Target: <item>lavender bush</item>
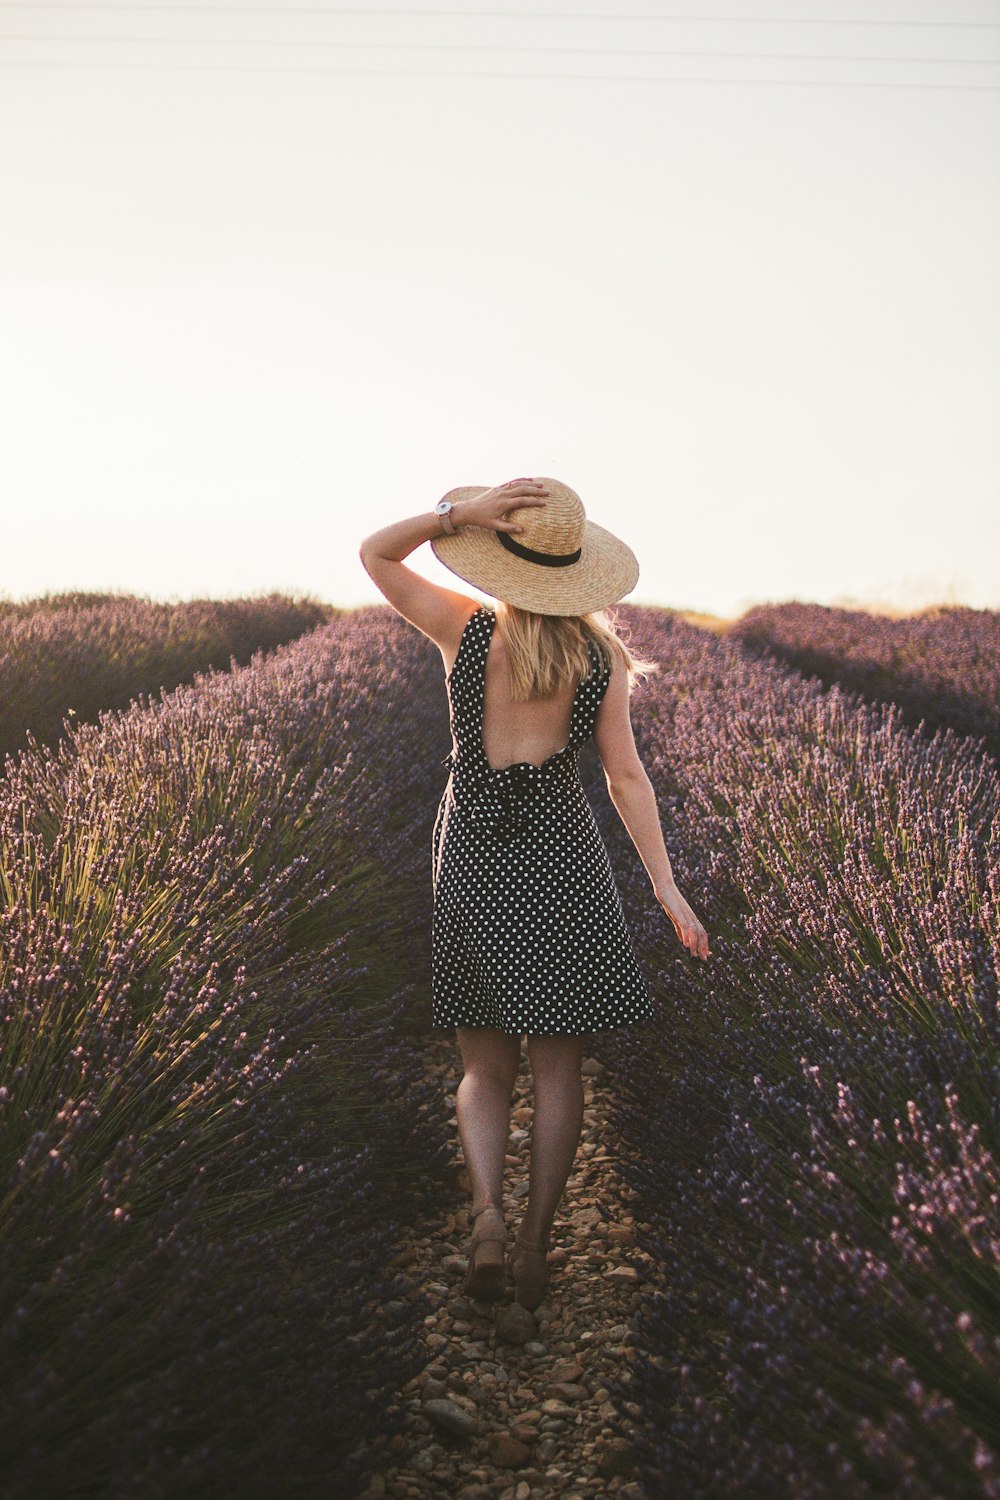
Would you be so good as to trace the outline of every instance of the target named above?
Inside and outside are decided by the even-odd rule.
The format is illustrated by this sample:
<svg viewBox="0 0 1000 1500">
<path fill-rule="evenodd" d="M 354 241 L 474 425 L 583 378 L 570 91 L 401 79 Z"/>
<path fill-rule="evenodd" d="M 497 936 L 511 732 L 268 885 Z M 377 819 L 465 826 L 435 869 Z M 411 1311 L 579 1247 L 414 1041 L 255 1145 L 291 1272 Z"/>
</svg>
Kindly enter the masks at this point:
<svg viewBox="0 0 1000 1500">
<path fill-rule="evenodd" d="M 434 1210 L 448 1192 L 449 1121 L 408 1031 L 427 996 L 392 934 L 417 922 L 433 809 L 415 819 L 409 797 L 418 777 L 426 784 L 443 749 L 424 733 L 441 660 L 430 650 L 399 649 L 412 633 L 386 610 L 359 610 L 240 670 L 197 677 L 193 685 L 73 730 L 55 752 L 30 740 L 0 790 L 0 1175 L 0 1488 L 5 1496 L 353 1495 L 360 1477 L 356 1445 L 363 1429 L 393 1431 L 402 1417 L 395 1395 L 426 1359 L 418 1332 L 429 1305 L 391 1265 L 416 1211 Z M 407 851 L 390 861 L 385 827 L 395 820 L 411 830 Z"/>
<path fill-rule="evenodd" d="M 312 598 L 291 599 L 278 593 L 256 599 L 200 600 L 165 605 L 132 596 L 67 593 L 19 602 L 0 600 L 0 763 L 25 745 L 25 732 L 30 729 L 38 743 L 54 744 L 64 731 L 64 721 L 94 721 L 101 709 L 125 708 L 138 694 L 168 691 L 201 670 L 247 663 L 255 650 L 276 648 L 340 613 Z"/>
<path fill-rule="evenodd" d="M 983 737 L 991 754 L 1000 759 L 1000 612 L 942 605 L 913 617 L 893 619 L 864 612 L 796 602 L 754 607 L 733 624 L 728 634 L 751 651 L 818 677 L 824 685 L 838 684 L 879 702 L 896 702 L 909 725 L 953 729 L 958 733 Z"/>
<path fill-rule="evenodd" d="M 355 1444 L 363 1424 L 392 1431 L 398 1387 L 419 1367 L 423 1302 L 391 1268 L 417 1204 L 434 1213 L 445 1196 L 450 1129 L 423 1067 L 420 1038 L 429 1018 L 430 834 L 449 741 L 439 654 L 382 606 L 334 620 L 279 652 L 75 729 L 55 754 L 30 736 L 0 793 L 0 1101 L 6 1194 L 0 1241 L 0 1485 L 7 1494 L 354 1494 L 361 1476 Z M 640 1452 L 650 1494 L 958 1497 L 1000 1496 L 998 1206 L 997 769 L 979 738 L 909 733 L 899 706 L 872 706 L 656 611 L 619 607 L 638 649 L 664 663 L 633 701 L 637 743 L 655 784 L 676 877 L 710 930 L 713 955 L 704 965 L 681 949 L 605 792 L 592 746 L 581 766 L 609 843 L 636 940 L 662 1009 L 641 1033 L 602 1036 L 594 1048 L 614 1070 L 623 1172 L 654 1268 L 636 1317 Z"/>
<path fill-rule="evenodd" d="M 1000 1017 L 998 1013 L 998 772 L 979 741 L 942 730 L 932 738 L 907 732 L 900 711 L 811 683 L 664 614 L 621 607 L 638 649 L 663 663 L 663 673 L 636 690 L 637 743 L 657 790 L 676 878 L 709 929 L 713 956 L 704 964 L 681 949 L 600 786 L 592 786 L 641 952 L 662 1009 L 642 1033 L 604 1036 L 600 1052 L 616 1073 L 623 1168 L 655 1267 L 637 1318 L 641 1452 L 651 1495 L 913 1496 L 931 1500 L 1000 1495 Z"/>
</svg>

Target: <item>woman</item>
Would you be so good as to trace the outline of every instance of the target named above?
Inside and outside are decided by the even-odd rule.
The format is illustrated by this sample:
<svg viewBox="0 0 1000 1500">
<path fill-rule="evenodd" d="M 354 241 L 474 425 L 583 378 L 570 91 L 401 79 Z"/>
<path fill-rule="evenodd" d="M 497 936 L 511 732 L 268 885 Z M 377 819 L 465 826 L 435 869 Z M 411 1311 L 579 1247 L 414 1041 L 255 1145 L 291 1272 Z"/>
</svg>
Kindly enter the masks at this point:
<svg viewBox="0 0 1000 1500">
<path fill-rule="evenodd" d="M 359 554 L 367 572 L 397 612 L 438 645 L 444 661 L 453 743 L 433 837 L 433 1028 L 455 1026 L 464 1069 L 455 1111 L 473 1194 L 471 1244 L 464 1290 L 473 1297 L 502 1296 L 507 1233 L 502 1210 L 502 1182 L 512 1094 L 525 1035 L 534 1091 L 528 1200 L 509 1261 L 517 1301 L 533 1310 L 547 1285 L 551 1226 L 579 1144 L 584 1104 L 581 1071 L 583 1039 L 596 1031 L 634 1025 L 653 1014 L 652 1001 L 636 959 L 608 856 L 577 773 L 578 750 L 593 735 L 613 801 L 644 863 L 657 898 L 692 956 L 709 957 L 708 935 L 674 883 L 651 785 L 636 750 L 628 711 L 632 677 L 656 666 L 632 657 L 601 611 L 635 588 L 639 566 L 626 544 L 586 518 L 580 496 L 557 480 L 520 479 L 495 487 L 453 489 L 432 511 L 380 530 L 364 540 Z M 402 560 L 427 539 L 444 566 L 498 600 L 497 610 L 431 583 L 404 566 Z"/>
</svg>

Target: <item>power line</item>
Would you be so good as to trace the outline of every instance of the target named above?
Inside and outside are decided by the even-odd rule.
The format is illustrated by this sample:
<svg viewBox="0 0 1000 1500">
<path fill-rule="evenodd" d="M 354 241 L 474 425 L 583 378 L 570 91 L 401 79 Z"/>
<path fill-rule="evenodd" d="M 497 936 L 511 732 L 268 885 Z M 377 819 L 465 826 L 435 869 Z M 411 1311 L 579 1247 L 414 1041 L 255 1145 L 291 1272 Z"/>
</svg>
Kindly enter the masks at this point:
<svg viewBox="0 0 1000 1500">
<path fill-rule="evenodd" d="M 34 11 L 43 9 L 81 12 L 93 10 L 141 13 L 159 11 L 213 13 L 262 13 L 271 14 L 304 13 L 334 16 L 345 15 L 392 15 L 418 18 L 436 16 L 471 18 L 643 21 L 670 22 L 715 22 L 736 24 L 835 25 L 935 28 L 1000 29 L 1000 23 L 901 20 L 881 21 L 864 18 L 759 17 L 598 13 L 441 10 L 421 10 L 386 8 L 334 8 L 318 5 L 218 5 L 194 3 L 166 3 L 132 4 L 114 0 L 110 3 L 60 3 L 56 0 L 0 0 L 0 10 L 27 9 Z"/>
<path fill-rule="evenodd" d="M 105 62 L 71 62 L 0 59 L 0 67 L 13 67 L 88 70 L 166 70 L 251 73 L 308 73 L 351 76 L 426 77 L 461 79 L 505 78 L 523 81 L 585 81 L 711 83 L 781 86 L 923 89 L 959 91 L 1000 92 L 1000 85 L 948 84 L 846 80 L 765 79 L 746 77 L 736 78 L 678 75 L 589 75 L 574 73 L 544 74 L 540 73 L 402 69 L 398 70 L 309 67 L 297 65 L 271 65 Z"/>
<path fill-rule="evenodd" d="M 96 42 L 126 45 L 229 46 L 322 48 L 355 50 L 524 52 L 542 54 L 561 53 L 609 56 L 651 56 L 743 58 L 769 60 L 802 60 L 909 63 L 943 65 L 1000 66 L 1000 57 L 993 59 L 948 58 L 911 56 L 853 55 L 817 53 L 768 53 L 745 51 L 693 51 L 673 49 L 633 49 L 578 47 L 551 47 L 463 44 L 374 43 L 331 40 L 286 40 L 225 38 L 221 39 L 197 38 L 100 36 L 60 36 L 0 33 L 0 42 L 11 41 L 85 43 Z"/>
</svg>

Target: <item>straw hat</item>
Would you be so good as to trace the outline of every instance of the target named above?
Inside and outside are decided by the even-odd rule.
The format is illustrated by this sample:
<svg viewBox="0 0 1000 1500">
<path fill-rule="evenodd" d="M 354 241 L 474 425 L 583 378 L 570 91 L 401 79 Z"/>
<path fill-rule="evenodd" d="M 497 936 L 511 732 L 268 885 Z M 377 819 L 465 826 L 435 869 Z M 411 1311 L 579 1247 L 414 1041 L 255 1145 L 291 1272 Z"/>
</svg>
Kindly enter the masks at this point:
<svg viewBox="0 0 1000 1500">
<path fill-rule="evenodd" d="M 533 612 L 554 615 L 579 615 L 606 608 L 633 590 L 639 577 L 639 563 L 630 548 L 613 534 L 587 518 L 578 494 L 557 479 L 537 478 L 546 487 L 545 505 L 512 506 L 505 519 L 515 519 L 524 529 L 516 535 L 488 527 L 466 526 L 453 535 L 443 534 L 431 539 L 431 547 L 438 559 L 456 575 L 498 599 Z M 455 504 L 485 494 L 490 486 L 469 486 L 452 489 L 444 498 Z"/>
</svg>

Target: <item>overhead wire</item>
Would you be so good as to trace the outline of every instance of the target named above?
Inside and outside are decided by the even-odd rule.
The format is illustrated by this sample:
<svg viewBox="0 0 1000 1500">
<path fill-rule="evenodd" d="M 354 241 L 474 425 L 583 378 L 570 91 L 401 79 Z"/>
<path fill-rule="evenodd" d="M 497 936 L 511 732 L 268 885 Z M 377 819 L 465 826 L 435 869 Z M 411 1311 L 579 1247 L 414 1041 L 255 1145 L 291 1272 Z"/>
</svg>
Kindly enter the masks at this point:
<svg viewBox="0 0 1000 1500">
<path fill-rule="evenodd" d="M 473 51 L 575 54 L 607 56 L 710 57 L 774 60 L 803 60 L 912 63 L 934 65 L 1000 66 L 1000 59 L 984 59 L 881 55 L 736 51 L 636 48 L 570 47 L 560 45 L 554 47 L 487 44 L 364 42 L 318 39 L 217 38 L 112 36 L 55 36 L 38 34 L 0 34 L 0 42 L 17 41 L 70 43 L 91 42 L 131 45 L 290 47 L 356 50 L 427 51 Z"/>
<path fill-rule="evenodd" d="M 926 82 L 878 81 L 851 79 L 803 79 L 650 74 L 643 75 L 479 71 L 407 69 L 361 69 L 291 65 L 251 65 L 139 62 L 65 62 L 45 60 L 0 59 L 0 68 L 22 68 L 89 70 L 224 72 L 239 73 L 300 73 L 345 76 L 398 77 L 428 77 L 474 81 L 481 79 L 509 79 L 527 82 L 536 80 L 565 82 L 586 81 L 653 83 L 662 82 L 809 87 L 836 87 L 981 92 L 1000 92 L 1000 85 L 953 84 Z"/>
<path fill-rule="evenodd" d="M 908 64 L 942 66 L 997 66 L 993 59 L 917 57 L 913 56 L 704 50 L 665 48 L 620 48 L 519 45 L 346 41 L 330 39 L 294 39 L 154 37 L 0 33 L 0 42 L 201 47 L 229 46 L 347 50 L 518 53 L 545 55 L 664 58 L 668 57 L 738 59 L 752 61 L 803 61 Z M 326 73 L 350 76 L 405 76 L 649 82 L 744 83 L 771 85 L 943 89 L 996 92 L 1000 85 L 893 80 L 767 78 L 648 74 L 643 75 L 517 72 L 446 69 L 376 69 L 306 65 L 274 62 L 259 66 L 245 63 L 31 58 L 0 58 L 0 67 Z M 828 21 L 821 18 L 723 17 L 652 15 L 609 16 L 583 13 L 424 11 L 379 8 L 362 10 L 299 5 L 280 8 L 265 5 L 57 4 L 47 0 L 34 0 L 30 8 L 69 11 L 129 11 L 133 16 L 147 12 L 180 11 L 283 14 L 292 11 L 330 16 L 379 14 L 420 18 L 438 15 L 467 18 L 595 20 L 603 19 L 657 21 L 713 20 L 741 24 L 803 24 L 893 26 L 948 26 L 990 28 L 994 23 L 845 20 Z M 0 0 L 0 12 L 28 8 Z"/>
<path fill-rule="evenodd" d="M 0 10 L 26 9 L 31 11 L 54 9 L 75 12 L 94 10 L 130 11 L 137 14 L 156 11 L 287 14 L 300 13 L 329 15 L 388 15 L 414 17 L 445 16 L 477 19 L 482 18 L 641 21 L 749 24 L 874 26 L 882 28 L 903 27 L 932 27 L 1000 29 L 1000 22 L 936 21 L 902 19 L 874 20 L 869 17 L 854 18 L 780 17 L 759 16 L 755 17 L 624 13 L 447 10 L 435 9 L 420 10 L 376 7 L 356 8 L 334 8 L 318 5 L 274 5 L 175 3 L 170 0 L 158 0 L 154 3 L 136 4 L 116 0 L 103 4 L 90 0 L 85 3 L 61 3 L 57 0 L 0 0 Z"/>
</svg>

